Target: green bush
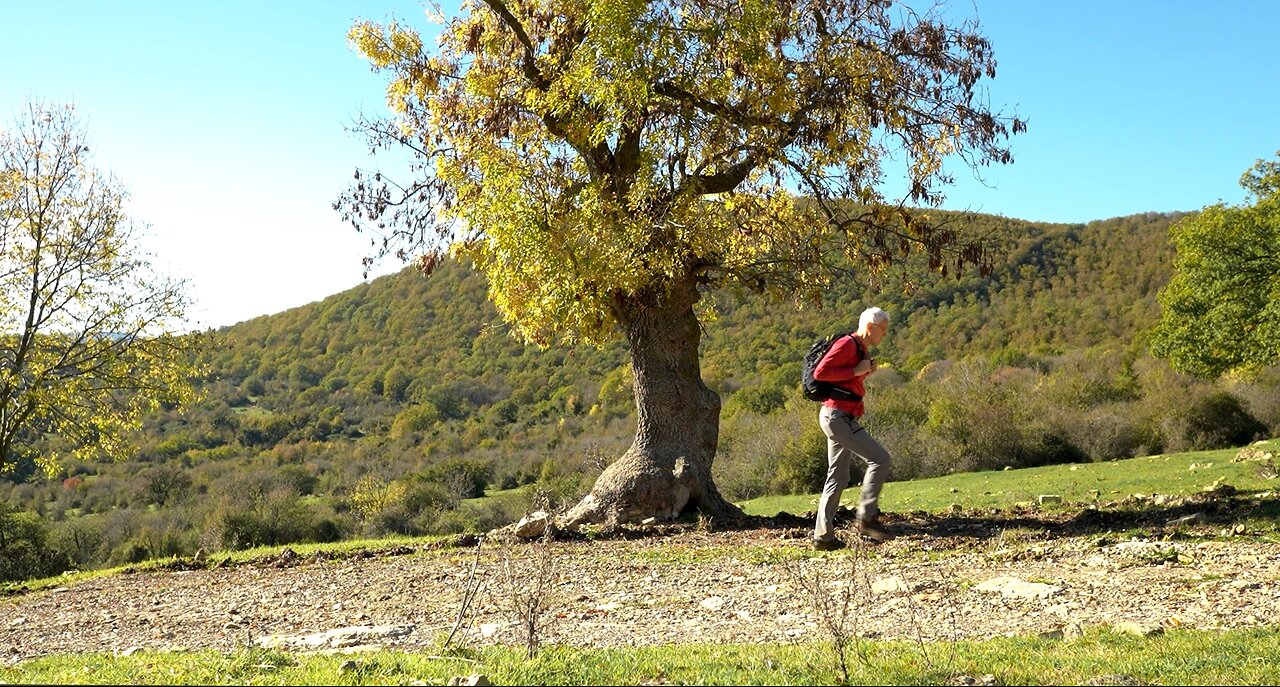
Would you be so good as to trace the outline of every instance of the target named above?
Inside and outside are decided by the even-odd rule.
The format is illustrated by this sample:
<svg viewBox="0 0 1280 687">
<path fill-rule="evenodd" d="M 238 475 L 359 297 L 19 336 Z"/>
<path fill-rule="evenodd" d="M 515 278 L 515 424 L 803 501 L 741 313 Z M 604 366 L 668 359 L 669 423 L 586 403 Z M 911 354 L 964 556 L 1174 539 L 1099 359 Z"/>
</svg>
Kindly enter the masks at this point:
<svg viewBox="0 0 1280 687">
<path fill-rule="evenodd" d="M 444 461 L 423 471 L 418 475 L 418 479 L 425 482 L 433 482 L 443 487 L 456 499 L 478 498 L 483 496 L 493 473 L 493 465 L 488 461 L 473 459 L 453 458 Z"/>
<path fill-rule="evenodd" d="M 51 576 L 69 568 L 70 564 L 66 557 L 48 547 L 48 530 L 41 518 L 34 513 L 13 511 L 7 504 L 0 503 L 0 581 L 12 581 Z"/>
<path fill-rule="evenodd" d="M 769 484 L 770 492 L 776 494 L 806 494 L 821 491 L 825 482 L 828 469 L 828 439 L 816 420 L 798 433 L 787 439 L 777 457 L 775 474 Z M 851 463 L 850 474 L 851 481 L 859 481 L 862 469 L 855 458 Z"/>
<path fill-rule="evenodd" d="M 410 406 L 398 414 L 391 426 L 390 435 L 392 439 L 397 439 L 412 433 L 428 431 L 442 418 L 439 410 L 433 403 L 425 402 Z"/>
<path fill-rule="evenodd" d="M 1204 450 L 1240 446 L 1267 435 L 1267 427 L 1247 412 L 1237 397 L 1222 391 L 1217 391 L 1195 400 L 1190 407 L 1183 437 L 1185 444 L 1193 450 Z"/>
<path fill-rule="evenodd" d="M 587 489 L 586 477 L 580 470 L 574 469 L 553 459 L 547 459 L 542 463 L 538 478 L 525 492 L 524 505 L 526 510 L 559 510 L 574 504 Z"/>
</svg>

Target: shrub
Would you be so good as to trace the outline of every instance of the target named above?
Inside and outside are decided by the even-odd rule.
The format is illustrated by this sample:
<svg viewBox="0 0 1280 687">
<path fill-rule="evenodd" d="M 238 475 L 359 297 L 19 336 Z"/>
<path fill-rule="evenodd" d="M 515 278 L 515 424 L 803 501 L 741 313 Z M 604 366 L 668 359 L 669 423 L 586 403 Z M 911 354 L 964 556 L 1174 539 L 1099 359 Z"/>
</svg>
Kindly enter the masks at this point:
<svg viewBox="0 0 1280 687">
<path fill-rule="evenodd" d="M 13 581 L 51 576 L 69 568 L 70 564 L 66 557 L 53 550 L 47 545 L 48 531 L 43 521 L 34 513 L 13 511 L 7 504 L 0 503 L 0 581 Z"/>
<path fill-rule="evenodd" d="M 1247 411 L 1237 398 L 1226 392 L 1216 391 L 1196 400 L 1191 405 L 1184 431 L 1183 439 L 1186 445 L 1194 450 L 1204 450 L 1240 446 L 1265 435 L 1268 429 Z"/>
<path fill-rule="evenodd" d="M 455 458 L 446 460 L 420 473 L 418 479 L 428 482 L 434 482 L 447 489 L 454 499 L 478 498 L 483 496 L 493 472 L 492 464 L 487 461 L 472 459 Z"/>
<path fill-rule="evenodd" d="M 732 395 L 727 403 L 727 412 L 731 414 L 740 409 L 762 415 L 766 415 L 783 407 L 787 399 L 787 394 L 785 389 L 769 386 L 758 385 L 745 387 Z"/>
<path fill-rule="evenodd" d="M 524 504 L 527 510 L 560 510 L 572 505 L 586 491 L 585 476 L 579 469 L 574 469 L 553 459 L 547 459 L 542 463 L 538 478 L 525 493 Z"/>
<path fill-rule="evenodd" d="M 441 420 L 441 413 L 433 403 L 425 402 L 410 406 L 398 414 L 392 424 L 390 434 L 392 439 L 397 439 L 412 433 L 423 432 L 430 429 Z"/>
<path fill-rule="evenodd" d="M 1055 424 L 1059 427 L 1065 440 L 1073 446 L 1085 457 L 1093 461 L 1102 461 L 1141 456 L 1160 452 L 1161 441 L 1159 433 L 1150 418 L 1141 412 L 1136 403 L 1114 403 L 1093 408 L 1083 412 L 1071 411 L 1061 411 L 1055 415 Z"/>
<path fill-rule="evenodd" d="M 774 478 L 769 482 L 770 493 L 797 494 L 806 494 L 822 491 L 828 470 L 828 446 L 827 437 L 818 423 L 814 421 L 787 439 L 777 457 Z M 851 463 L 850 481 L 859 481 L 862 470 L 856 458 Z"/>
</svg>

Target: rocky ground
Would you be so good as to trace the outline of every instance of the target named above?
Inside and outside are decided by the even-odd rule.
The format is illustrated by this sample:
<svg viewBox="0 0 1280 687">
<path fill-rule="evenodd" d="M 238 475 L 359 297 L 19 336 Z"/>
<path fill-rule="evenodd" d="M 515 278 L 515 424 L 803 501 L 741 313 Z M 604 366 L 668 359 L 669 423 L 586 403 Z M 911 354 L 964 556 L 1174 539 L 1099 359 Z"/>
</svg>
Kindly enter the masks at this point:
<svg viewBox="0 0 1280 687">
<path fill-rule="evenodd" d="M 847 597 L 856 611 L 846 630 L 863 637 L 937 640 L 1062 632 L 1066 636 L 1097 625 L 1144 634 L 1172 627 L 1211 629 L 1280 624 L 1280 545 L 1231 527 L 1220 504 L 1189 503 L 1158 510 L 1105 509 L 1058 515 L 1018 514 L 893 515 L 887 519 L 898 538 L 883 545 L 859 544 L 838 553 L 812 554 L 808 548 L 808 521 L 796 516 L 761 519 L 737 529 L 717 530 L 691 525 L 655 527 L 591 539 L 578 537 L 553 542 L 460 538 L 443 546 L 403 547 L 335 558 L 322 555 L 299 557 L 290 550 L 249 564 L 221 565 L 216 557 L 200 567 L 176 561 L 173 570 L 116 575 L 49 590 L 14 594 L 0 600 L 0 661 L 10 664 L 41 655 L 71 652 L 210 648 L 225 651 L 265 644 L 301 651 L 379 647 L 435 651 L 454 624 L 471 581 L 480 587 L 454 641 L 476 644 L 523 641 L 522 622 L 513 607 L 544 577 L 541 640 L 580 646 L 626 646 L 670 643 L 783 642 L 823 638 L 821 602 Z M 1168 519 L 1205 512 L 1189 526 L 1171 528 Z"/>
</svg>

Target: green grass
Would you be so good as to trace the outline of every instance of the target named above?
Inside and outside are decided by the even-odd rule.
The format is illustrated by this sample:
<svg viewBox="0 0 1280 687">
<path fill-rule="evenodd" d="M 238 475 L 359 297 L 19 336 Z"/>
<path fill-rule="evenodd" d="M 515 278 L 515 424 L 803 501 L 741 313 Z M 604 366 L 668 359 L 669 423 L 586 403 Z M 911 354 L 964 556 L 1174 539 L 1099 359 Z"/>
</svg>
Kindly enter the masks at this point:
<svg viewBox="0 0 1280 687">
<path fill-rule="evenodd" d="M 127 657 L 98 654 L 47 657 L 0 670 L 0 681 L 51 684 L 230 684 L 297 685 L 442 684 L 455 675 L 484 674 L 495 684 L 602 685 L 667 684 L 836 684 L 838 675 L 829 645 L 809 644 L 681 645 L 619 649 L 576 649 L 548 646 L 532 661 L 510 648 L 487 648 L 448 658 L 419 653 L 385 652 L 351 655 L 293 655 L 256 648 L 227 655 L 214 652 L 136 653 Z M 1069 641 L 1034 638 L 1011 638 L 918 645 L 911 642 L 856 642 L 851 649 L 850 681 L 855 684 L 942 684 L 958 675 L 994 675 L 999 684 L 1084 684 L 1105 676 L 1123 675 L 1148 684 L 1268 684 L 1280 673 L 1280 628 L 1223 631 L 1175 631 L 1148 639 L 1093 629 L 1082 638 Z"/>
<path fill-rule="evenodd" d="M 451 538 L 446 536 L 427 536 L 421 537 L 393 536 L 384 538 L 354 540 L 326 543 L 293 543 L 285 545 L 265 546 L 242 550 L 217 552 L 207 557 L 204 565 L 215 565 L 226 559 L 229 565 L 237 565 L 268 558 L 275 558 L 287 547 L 303 558 L 318 553 L 324 553 L 338 557 L 360 551 L 374 551 L 402 547 L 421 547 L 439 540 Z M 4 583 L 0 585 L 0 592 L 35 591 L 70 585 L 101 577 L 131 572 L 146 572 L 170 569 L 175 563 L 191 561 L 188 559 L 166 558 L 147 561 L 140 563 L 88 571 L 71 571 L 53 577 Z"/>
<path fill-rule="evenodd" d="M 464 499 L 459 502 L 459 507 L 474 512 L 487 507 L 494 507 L 496 503 L 501 507 L 508 510 L 522 510 L 529 498 L 528 494 L 531 490 L 531 485 L 523 485 L 510 489 L 502 490 L 486 489 L 485 495 L 478 498 Z"/>
<path fill-rule="evenodd" d="M 1199 492 L 1219 479 L 1241 491 L 1280 490 L 1280 480 L 1255 477 L 1258 462 L 1231 463 L 1239 449 L 1151 456 L 1118 461 L 1052 466 L 1003 471 L 963 473 L 928 479 L 887 483 L 880 498 L 883 509 L 892 512 L 920 511 L 943 512 L 955 504 L 965 509 L 1010 508 L 1020 503 L 1034 502 L 1039 495 L 1061 495 L 1064 500 L 1063 507 L 1123 500 L 1135 494 L 1183 496 Z M 816 509 L 816 495 L 764 496 L 739 504 L 751 515 L 773 515 L 780 511 L 799 513 Z M 1280 441 L 1272 440 L 1266 450 L 1280 451 Z M 851 503 L 857 493 L 847 493 Z"/>
</svg>

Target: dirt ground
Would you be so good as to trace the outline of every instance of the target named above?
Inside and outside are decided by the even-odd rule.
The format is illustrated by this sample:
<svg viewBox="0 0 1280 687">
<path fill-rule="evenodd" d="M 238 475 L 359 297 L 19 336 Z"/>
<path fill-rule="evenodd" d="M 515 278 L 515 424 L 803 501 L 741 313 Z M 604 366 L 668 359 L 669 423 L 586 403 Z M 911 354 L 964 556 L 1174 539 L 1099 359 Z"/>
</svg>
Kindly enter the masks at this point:
<svg viewBox="0 0 1280 687">
<path fill-rule="evenodd" d="M 1182 511 L 1089 510 L 1059 515 L 1015 514 L 891 515 L 886 518 L 898 538 L 880 546 L 856 541 L 841 553 L 810 553 L 808 520 L 782 515 L 722 530 L 689 524 L 626 530 L 602 537 L 528 543 L 501 537 L 462 537 L 438 545 L 301 557 L 284 548 L 279 555 L 243 564 L 222 566 L 216 556 L 201 567 L 177 560 L 170 570 L 124 574 L 0 598 L 0 661 L 10 664 L 38 656 L 70 652 L 202 649 L 229 651 L 261 643 L 302 650 L 379 646 L 407 650 L 434 650 L 455 625 L 469 581 L 479 588 L 453 641 L 471 644 L 522 642 L 524 630 L 513 604 L 528 597 L 532 583 L 544 578 L 541 640 L 578 646 L 631 646 L 675 643 L 782 642 L 823 639 L 821 601 L 847 598 L 854 609 L 846 629 L 862 637 L 938 640 L 1078 631 L 1100 625 L 1145 632 L 1174 627 L 1212 629 L 1280 624 L 1280 546 L 1257 536 L 1222 537 L 1221 515 L 1210 508 L 1210 524 L 1171 531 L 1162 524 Z M 353 627 L 369 629 L 326 637 L 305 636 Z M 1145 524 L 1146 536 L 1131 535 Z"/>
</svg>

